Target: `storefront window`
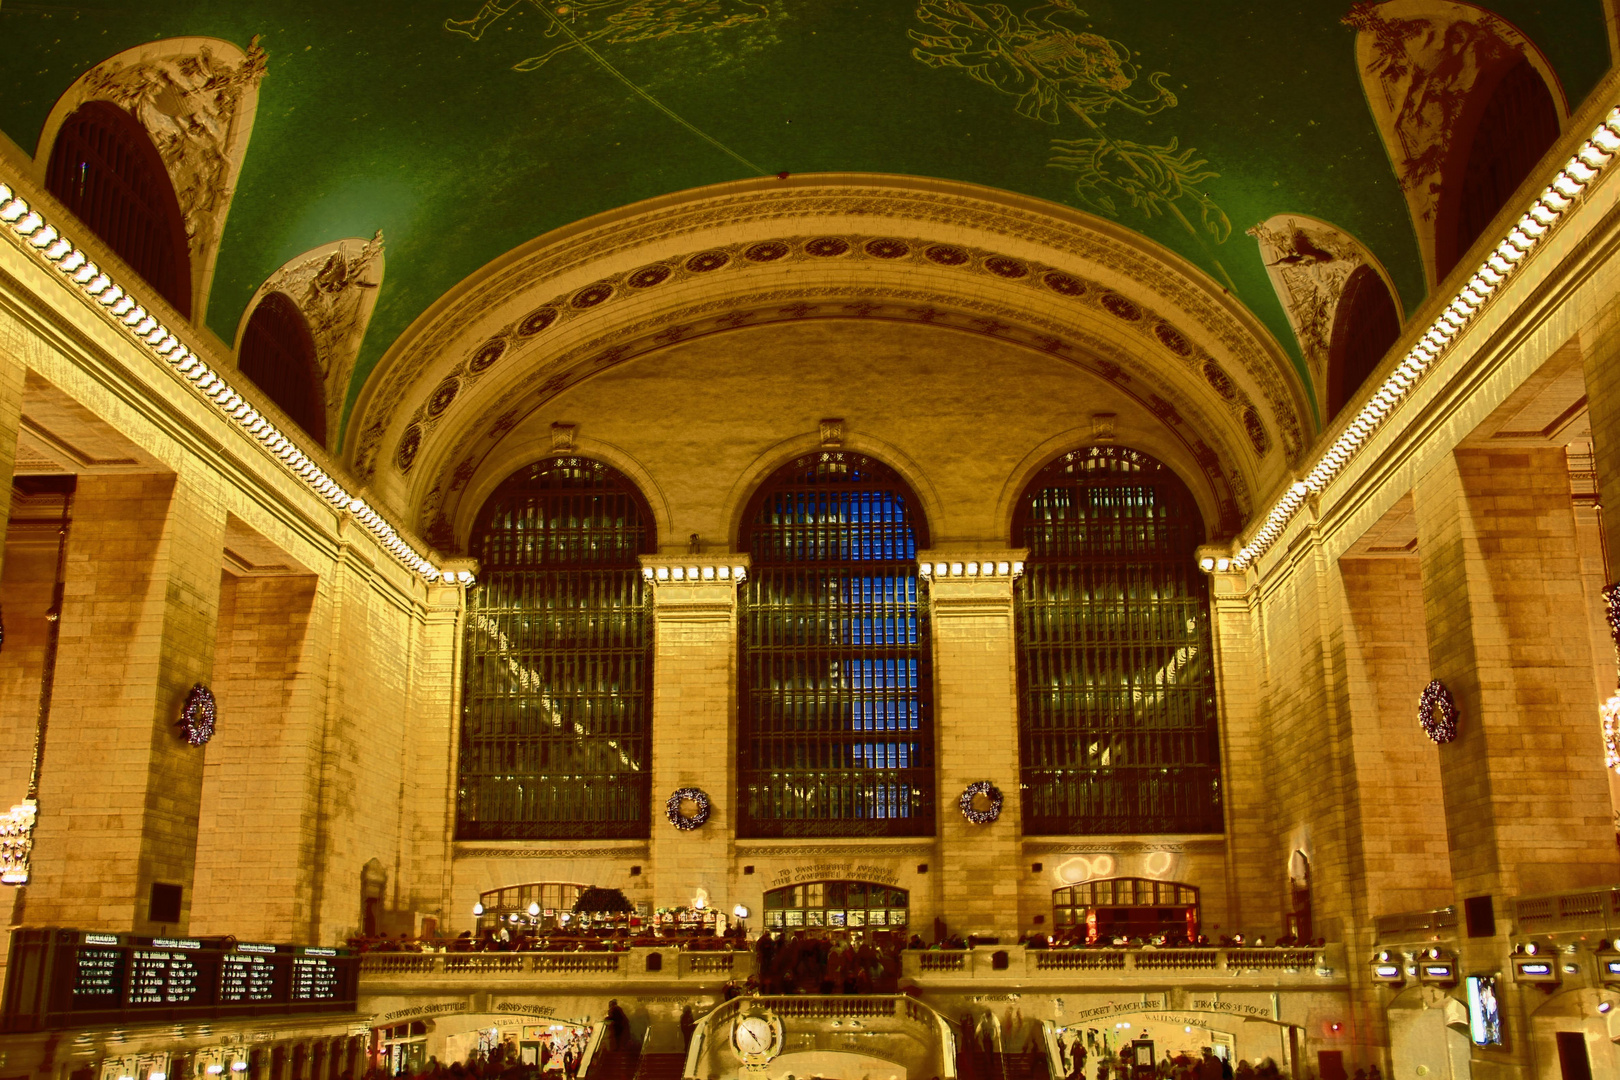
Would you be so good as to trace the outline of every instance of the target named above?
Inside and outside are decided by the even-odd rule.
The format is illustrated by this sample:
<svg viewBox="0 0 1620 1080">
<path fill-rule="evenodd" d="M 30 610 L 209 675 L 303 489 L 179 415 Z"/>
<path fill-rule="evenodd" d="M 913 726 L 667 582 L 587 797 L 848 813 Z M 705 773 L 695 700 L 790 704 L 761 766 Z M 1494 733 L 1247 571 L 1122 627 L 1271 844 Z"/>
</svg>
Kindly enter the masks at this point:
<svg viewBox="0 0 1620 1080">
<path fill-rule="evenodd" d="M 771 890 L 765 893 L 765 925 L 767 929 L 782 930 L 830 928 L 837 929 L 905 929 L 909 924 L 909 893 L 905 890 L 879 884 L 850 881 L 809 882 Z"/>
<path fill-rule="evenodd" d="M 1199 921 L 1199 889 L 1186 884 L 1138 878 L 1114 878 L 1082 883 L 1054 891 L 1054 923 L 1059 937 L 1082 939 L 1090 943 L 1109 942 L 1119 937 L 1148 940 L 1162 935 L 1173 942 L 1197 938 Z"/>
</svg>

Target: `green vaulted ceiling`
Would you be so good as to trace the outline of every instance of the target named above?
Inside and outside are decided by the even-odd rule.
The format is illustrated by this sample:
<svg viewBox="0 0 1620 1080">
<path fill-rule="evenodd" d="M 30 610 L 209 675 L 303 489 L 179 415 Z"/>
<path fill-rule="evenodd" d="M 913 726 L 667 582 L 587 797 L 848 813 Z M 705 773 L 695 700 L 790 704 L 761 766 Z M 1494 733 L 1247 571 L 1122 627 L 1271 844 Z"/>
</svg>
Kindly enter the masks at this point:
<svg viewBox="0 0 1620 1080">
<path fill-rule="evenodd" d="M 1422 299 L 1423 277 L 1409 213 L 1362 94 L 1345 0 L 1058 0 L 1003 5 L 942 0 L 514 0 L 407 0 L 367 5 L 345 0 L 41 0 L 0 3 L 0 129 L 31 153 L 53 103 L 90 65 L 147 40 L 191 35 L 224 38 L 244 47 L 258 34 L 269 57 L 255 125 L 223 240 L 207 322 L 228 341 L 257 285 L 292 256 L 335 239 L 385 232 L 388 269 L 349 399 L 390 345 L 434 299 L 491 259 L 549 229 L 644 198 L 763 173 L 863 171 L 942 177 L 1010 190 L 1110 216 L 1173 249 L 1232 289 L 1291 351 L 1296 345 L 1247 228 L 1280 212 L 1304 213 L 1333 223 L 1361 239 L 1388 267 L 1409 308 Z M 1497 0 L 1487 3 L 1544 50 L 1576 106 L 1610 64 L 1600 0 Z"/>
</svg>

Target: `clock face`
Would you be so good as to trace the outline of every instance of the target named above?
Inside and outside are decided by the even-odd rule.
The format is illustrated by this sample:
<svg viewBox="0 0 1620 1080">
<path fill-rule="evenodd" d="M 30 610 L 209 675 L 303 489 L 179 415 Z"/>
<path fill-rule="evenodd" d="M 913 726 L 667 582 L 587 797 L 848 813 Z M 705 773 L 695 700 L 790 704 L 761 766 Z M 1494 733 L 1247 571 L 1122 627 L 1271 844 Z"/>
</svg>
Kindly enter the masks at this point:
<svg viewBox="0 0 1620 1080">
<path fill-rule="evenodd" d="M 779 1051 L 781 1042 L 781 1032 L 780 1021 L 773 1015 L 766 1013 L 749 1013 L 739 1016 L 735 1021 L 732 1039 L 738 1054 L 745 1059 L 771 1058 Z"/>
</svg>

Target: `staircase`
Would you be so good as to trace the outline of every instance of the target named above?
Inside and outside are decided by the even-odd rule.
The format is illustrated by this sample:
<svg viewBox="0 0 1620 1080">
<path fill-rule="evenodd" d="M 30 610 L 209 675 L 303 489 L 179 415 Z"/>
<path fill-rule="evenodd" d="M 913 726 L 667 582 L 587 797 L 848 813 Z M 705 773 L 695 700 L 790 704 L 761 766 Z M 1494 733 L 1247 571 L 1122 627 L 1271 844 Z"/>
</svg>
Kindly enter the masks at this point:
<svg viewBox="0 0 1620 1080">
<path fill-rule="evenodd" d="M 1048 1066 L 1044 1055 L 1037 1050 L 1023 1053 L 1003 1053 L 994 1055 L 996 1060 L 997 1074 L 994 1080 L 1063 1080 L 1063 1078 L 1050 1078 Z"/>
<path fill-rule="evenodd" d="M 633 1045 L 630 1049 L 615 1051 L 601 1050 L 594 1056 L 589 1072 L 589 1080 L 632 1080 L 636 1077 L 640 1058 L 639 1048 Z"/>
<path fill-rule="evenodd" d="M 685 1055 L 677 1053 L 642 1053 L 640 1057 L 639 1064 L 635 1071 L 633 1080 L 681 1080 L 685 1063 Z"/>
</svg>

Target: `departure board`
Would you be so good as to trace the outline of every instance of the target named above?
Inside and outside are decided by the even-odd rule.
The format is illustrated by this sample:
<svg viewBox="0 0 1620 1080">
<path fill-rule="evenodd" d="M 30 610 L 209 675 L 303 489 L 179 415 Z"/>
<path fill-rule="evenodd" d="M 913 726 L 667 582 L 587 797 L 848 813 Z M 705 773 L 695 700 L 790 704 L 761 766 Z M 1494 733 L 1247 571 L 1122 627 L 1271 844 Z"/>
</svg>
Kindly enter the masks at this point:
<svg viewBox="0 0 1620 1080">
<path fill-rule="evenodd" d="M 135 948 L 130 953 L 127 1003 L 131 1006 L 168 1006 L 193 1004 L 211 997 L 196 955 L 188 949 L 177 947 Z M 202 943 L 196 942 L 193 947 L 200 949 Z"/>
<path fill-rule="evenodd" d="M 126 957 L 126 950 L 118 948 L 119 940 L 116 935 L 84 935 L 88 940 L 77 950 L 73 978 L 72 1007 L 76 1009 L 117 1007 L 123 992 Z"/>
<path fill-rule="evenodd" d="M 339 970 L 336 960 L 336 950 L 324 950 L 306 949 L 303 954 L 294 958 L 293 977 L 291 996 L 293 1001 L 325 1001 L 337 999 L 341 983 Z"/>
<path fill-rule="evenodd" d="M 284 965 L 278 962 L 276 946 L 264 945 L 239 945 L 237 951 L 222 955 L 220 970 L 219 1001 L 223 1005 L 250 1003 L 266 1003 L 276 1001 Z"/>
<path fill-rule="evenodd" d="M 160 938 L 54 929 L 16 929 L 6 973 L 4 1008 L 0 1013 L 0 1032 L 44 1030 L 90 1024 L 355 1011 L 359 958 L 346 949 L 239 942 L 232 938 Z"/>
</svg>

